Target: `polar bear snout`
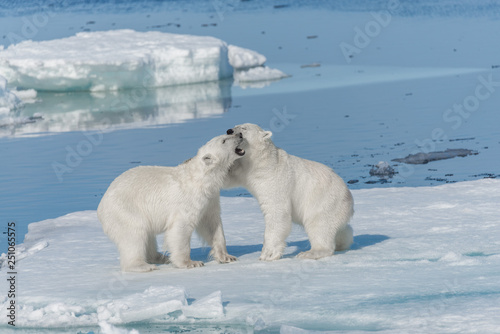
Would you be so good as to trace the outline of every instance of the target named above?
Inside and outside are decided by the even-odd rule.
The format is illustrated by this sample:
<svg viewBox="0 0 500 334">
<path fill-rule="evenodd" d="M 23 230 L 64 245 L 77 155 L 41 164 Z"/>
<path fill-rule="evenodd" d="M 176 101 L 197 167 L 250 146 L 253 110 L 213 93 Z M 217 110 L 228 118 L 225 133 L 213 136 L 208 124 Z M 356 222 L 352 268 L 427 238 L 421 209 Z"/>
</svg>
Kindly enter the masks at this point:
<svg viewBox="0 0 500 334">
<path fill-rule="evenodd" d="M 245 144 L 243 144 L 245 140 L 244 140 L 242 135 L 240 132 L 239 139 L 237 145 L 235 149 L 235 153 L 240 156 L 241 156 L 245 155 L 245 151 L 241 146 Z"/>
<path fill-rule="evenodd" d="M 243 136 L 242 132 L 236 133 L 235 132 L 233 129 L 229 129 L 226 131 L 227 135 L 233 135 L 233 134 L 242 139 L 243 137 Z"/>
</svg>

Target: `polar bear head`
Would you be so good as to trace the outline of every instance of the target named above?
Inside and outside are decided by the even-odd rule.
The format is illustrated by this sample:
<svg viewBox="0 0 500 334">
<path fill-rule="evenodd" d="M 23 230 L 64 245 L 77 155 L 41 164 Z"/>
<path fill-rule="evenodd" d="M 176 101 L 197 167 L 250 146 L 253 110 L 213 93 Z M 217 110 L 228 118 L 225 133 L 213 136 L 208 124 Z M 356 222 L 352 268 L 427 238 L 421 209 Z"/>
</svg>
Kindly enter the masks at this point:
<svg viewBox="0 0 500 334">
<path fill-rule="evenodd" d="M 259 127 L 258 125 L 250 123 L 247 123 L 239 125 L 227 130 L 227 134 L 231 135 L 236 137 L 243 136 L 248 143 L 251 148 L 258 148 L 262 146 L 266 146 L 273 142 L 271 140 L 272 135 L 272 131 L 266 131 Z"/>
<path fill-rule="evenodd" d="M 223 167 L 228 167 L 236 160 L 242 157 L 245 153 L 244 146 L 245 140 L 242 134 L 237 136 L 231 135 L 224 135 L 218 136 L 212 139 L 199 149 L 196 158 L 200 160 L 204 166 L 207 166 L 211 168 L 216 166 Z"/>
</svg>

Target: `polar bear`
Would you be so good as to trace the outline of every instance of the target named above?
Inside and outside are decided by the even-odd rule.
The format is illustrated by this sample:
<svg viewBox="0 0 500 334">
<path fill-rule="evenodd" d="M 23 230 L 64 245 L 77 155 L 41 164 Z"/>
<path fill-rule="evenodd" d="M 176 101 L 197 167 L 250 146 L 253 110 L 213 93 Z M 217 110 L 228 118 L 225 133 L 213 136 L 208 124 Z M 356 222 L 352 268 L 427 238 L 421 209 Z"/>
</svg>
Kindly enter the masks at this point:
<svg viewBox="0 0 500 334">
<path fill-rule="evenodd" d="M 317 259 L 332 255 L 335 251 L 348 250 L 353 241 L 353 230 L 348 223 L 353 214 L 353 198 L 344 181 L 331 169 L 323 164 L 294 156 L 275 146 L 271 140 L 272 132 L 265 131 L 255 124 L 246 123 L 227 130 L 227 135 L 243 136 L 247 142 L 245 157 L 236 161 L 231 168 L 223 188 L 244 187 L 258 200 L 265 219 L 264 242 L 260 260 L 270 261 L 279 259 L 282 255 L 286 244 L 285 240 L 290 233 L 293 222 L 303 225 L 310 241 L 311 249 L 299 254 L 299 258 Z"/>
<path fill-rule="evenodd" d="M 155 264 L 172 263 L 175 267 L 184 268 L 200 267 L 204 264 L 200 261 L 192 261 L 190 257 L 190 240 L 194 229 L 211 247 L 211 256 L 221 263 L 236 261 L 236 257 L 228 255 L 220 215 L 219 193 L 231 165 L 246 153 L 240 146 L 244 140 L 241 136 L 223 135 L 214 138 L 198 150 L 197 155 L 176 167 L 142 166 L 130 169 L 119 176 L 113 181 L 104 195 L 98 207 L 97 214 L 105 232 L 116 245 L 119 251 L 122 271 L 146 272 L 156 269 Z M 164 248 L 170 252 L 170 258 L 158 252 L 156 238 L 158 233 L 164 233 Z"/>
</svg>

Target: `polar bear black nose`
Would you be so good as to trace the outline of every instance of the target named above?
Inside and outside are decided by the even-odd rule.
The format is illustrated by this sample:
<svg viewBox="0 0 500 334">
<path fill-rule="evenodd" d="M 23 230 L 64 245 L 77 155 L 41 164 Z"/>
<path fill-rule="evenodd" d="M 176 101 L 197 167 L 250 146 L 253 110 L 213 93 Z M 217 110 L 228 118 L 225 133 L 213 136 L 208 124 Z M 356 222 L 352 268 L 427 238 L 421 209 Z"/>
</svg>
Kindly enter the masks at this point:
<svg viewBox="0 0 500 334">
<path fill-rule="evenodd" d="M 228 129 L 227 132 L 228 135 L 230 135 L 234 133 L 233 129 Z"/>
</svg>

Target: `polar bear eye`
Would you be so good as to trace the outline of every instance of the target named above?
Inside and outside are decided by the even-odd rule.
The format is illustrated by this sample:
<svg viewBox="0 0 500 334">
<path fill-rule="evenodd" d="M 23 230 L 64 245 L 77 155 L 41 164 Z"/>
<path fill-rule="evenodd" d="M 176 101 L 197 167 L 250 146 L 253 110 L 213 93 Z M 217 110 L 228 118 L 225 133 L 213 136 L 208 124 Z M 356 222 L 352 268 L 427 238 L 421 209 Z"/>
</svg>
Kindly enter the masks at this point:
<svg viewBox="0 0 500 334">
<path fill-rule="evenodd" d="M 222 143 L 223 144 L 225 144 L 226 140 L 224 139 Z"/>
</svg>

